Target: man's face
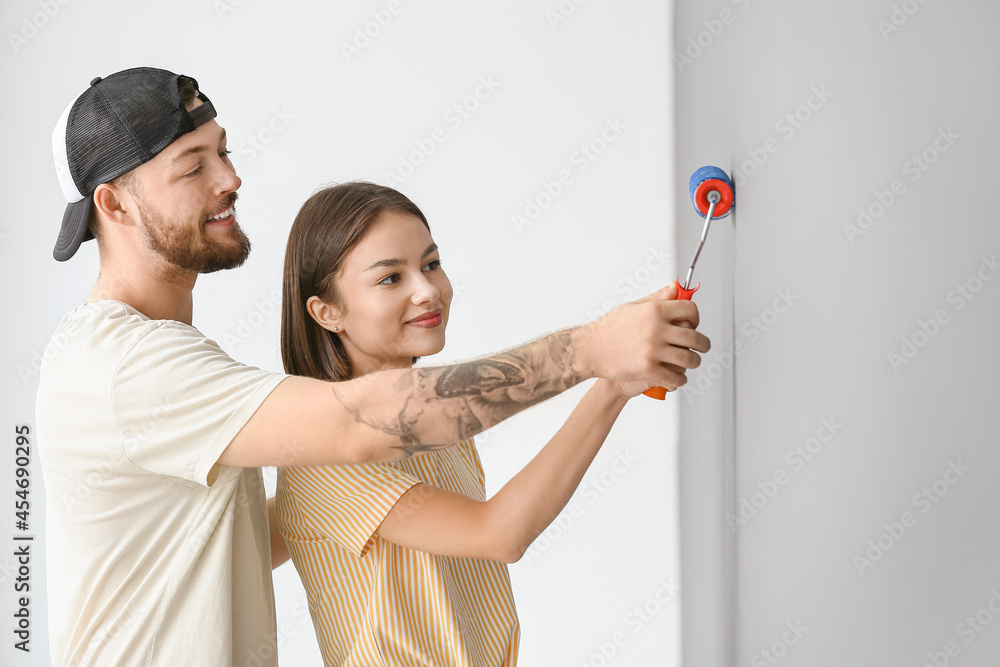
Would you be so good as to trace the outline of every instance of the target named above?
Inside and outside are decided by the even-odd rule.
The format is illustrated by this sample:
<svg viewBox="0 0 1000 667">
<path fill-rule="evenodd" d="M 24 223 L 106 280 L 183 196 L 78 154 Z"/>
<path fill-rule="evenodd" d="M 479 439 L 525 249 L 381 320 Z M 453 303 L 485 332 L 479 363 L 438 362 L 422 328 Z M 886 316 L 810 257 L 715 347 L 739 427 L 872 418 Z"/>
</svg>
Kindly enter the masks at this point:
<svg viewBox="0 0 1000 667">
<path fill-rule="evenodd" d="M 140 215 L 140 226 L 145 246 L 175 268 L 196 273 L 208 273 L 240 266 L 249 256 L 250 243 L 237 222 L 234 206 L 241 183 L 228 156 L 225 130 L 213 119 L 195 130 L 180 137 L 150 161 L 133 170 L 132 186 L 126 186 L 134 199 Z"/>
</svg>

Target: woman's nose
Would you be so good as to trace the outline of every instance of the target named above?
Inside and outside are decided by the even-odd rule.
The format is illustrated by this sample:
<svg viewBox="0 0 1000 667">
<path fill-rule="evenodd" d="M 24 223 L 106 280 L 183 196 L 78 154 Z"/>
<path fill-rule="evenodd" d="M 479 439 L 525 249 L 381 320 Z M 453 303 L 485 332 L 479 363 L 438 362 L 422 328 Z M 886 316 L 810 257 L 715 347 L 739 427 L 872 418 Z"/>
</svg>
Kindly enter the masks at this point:
<svg viewBox="0 0 1000 667">
<path fill-rule="evenodd" d="M 428 303 L 436 301 L 440 298 L 440 290 L 421 272 L 414 290 L 412 298 L 415 304 Z"/>
</svg>

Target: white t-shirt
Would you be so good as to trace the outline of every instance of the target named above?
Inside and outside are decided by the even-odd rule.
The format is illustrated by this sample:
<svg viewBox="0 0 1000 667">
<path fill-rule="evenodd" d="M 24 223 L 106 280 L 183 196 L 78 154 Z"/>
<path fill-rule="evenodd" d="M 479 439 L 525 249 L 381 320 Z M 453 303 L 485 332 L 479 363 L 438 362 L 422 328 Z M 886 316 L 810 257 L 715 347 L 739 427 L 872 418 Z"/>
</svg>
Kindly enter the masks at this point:
<svg viewBox="0 0 1000 667">
<path fill-rule="evenodd" d="M 57 665 L 230 666 L 262 667 L 277 664 L 276 629 L 265 496 L 260 469 L 217 466 L 218 457 L 284 375 L 239 364 L 193 327 L 173 320 L 152 320 L 120 301 L 102 301 L 77 308 L 63 318 L 50 341 L 40 375 L 36 411 L 38 446 L 46 493 L 47 582 L 52 660 Z"/>
</svg>

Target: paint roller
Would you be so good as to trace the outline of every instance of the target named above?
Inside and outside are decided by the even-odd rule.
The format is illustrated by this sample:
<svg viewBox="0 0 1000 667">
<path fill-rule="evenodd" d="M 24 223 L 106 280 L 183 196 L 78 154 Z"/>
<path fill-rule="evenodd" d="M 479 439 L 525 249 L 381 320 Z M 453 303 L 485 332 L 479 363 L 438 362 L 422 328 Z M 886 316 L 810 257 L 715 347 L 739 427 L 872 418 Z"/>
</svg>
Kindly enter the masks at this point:
<svg viewBox="0 0 1000 667">
<path fill-rule="evenodd" d="M 691 288 L 691 282 L 694 269 L 702 251 L 712 221 L 726 217 L 733 209 L 735 196 L 733 184 L 726 172 L 716 166 L 703 166 L 695 171 L 689 179 L 689 194 L 695 209 L 705 220 L 700 240 L 686 275 L 685 281 L 682 286 L 678 278 L 678 300 L 690 300 L 701 284 Z M 665 400 L 666 389 L 662 387 L 653 387 L 642 393 L 658 400 Z"/>
</svg>

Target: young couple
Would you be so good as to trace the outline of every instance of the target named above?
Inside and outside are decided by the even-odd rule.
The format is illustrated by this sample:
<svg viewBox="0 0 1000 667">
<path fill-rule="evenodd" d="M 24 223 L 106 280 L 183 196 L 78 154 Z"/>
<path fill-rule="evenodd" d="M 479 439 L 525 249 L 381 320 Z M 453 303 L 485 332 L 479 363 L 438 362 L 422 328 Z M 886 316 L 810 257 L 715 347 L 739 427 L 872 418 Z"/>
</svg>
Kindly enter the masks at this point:
<svg viewBox="0 0 1000 667">
<path fill-rule="evenodd" d="M 627 400 L 653 384 L 675 389 L 708 348 L 694 303 L 674 300 L 674 286 L 618 309 L 594 323 L 556 333 L 503 354 L 452 366 L 413 369 L 414 359 L 442 349 L 453 293 L 425 217 L 403 194 L 374 184 L 352 183 L 324 189 L 307 200 L 291 228 L 285 262 L 281 344 L 286 376 L 237 363 L 191 325 L 196 275 L 240 266 L 250 247 L 235 218 L 237 178 L 213 106 L 192 78 L 143 67 L 98 79 L 63 112 L 52 138 L 67 208 L 54 255 L 67 260 L 88 238 L 97 238 L 102 270 L 86 303 L 62 318 L 38 386 L 37 427 L 46 491 L 49 613 L 54 664 L 276 665 L 274 608 L 270 569 L 291 556 L 306 588 L 324 660 L 329 665 L 514 665 L 519 631 L 505 563 L 515 561 L 564 507 Z M 587 378 L 599 378 L 552 440 L 495 497 L 484 498 L 483 473 L 472 439 L 476 433 Z M 281 465 L 277 502 L 264 500 L 260 465 Z"/>
</svg>

